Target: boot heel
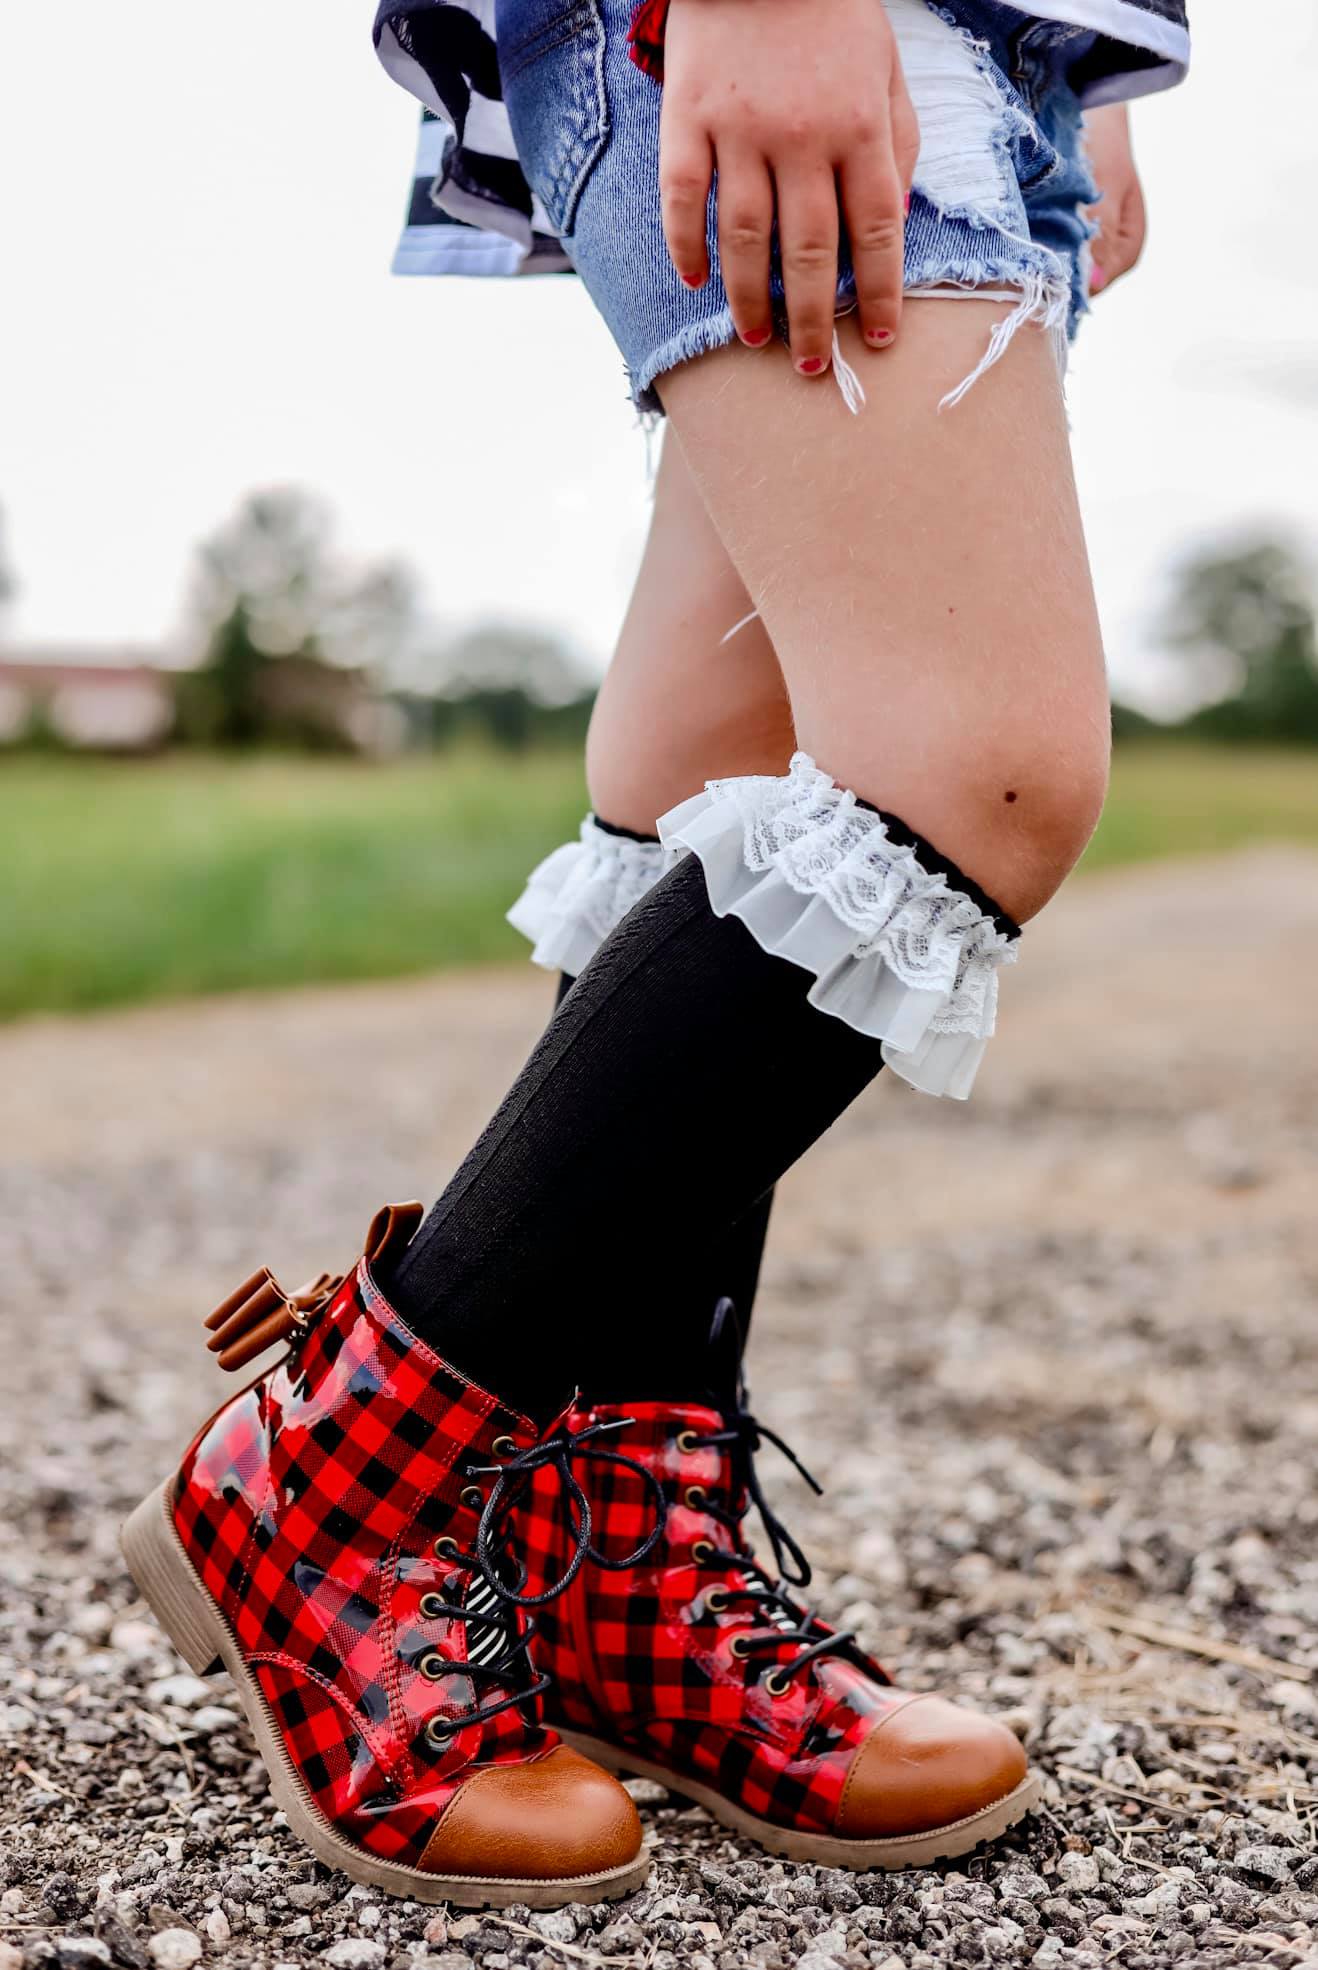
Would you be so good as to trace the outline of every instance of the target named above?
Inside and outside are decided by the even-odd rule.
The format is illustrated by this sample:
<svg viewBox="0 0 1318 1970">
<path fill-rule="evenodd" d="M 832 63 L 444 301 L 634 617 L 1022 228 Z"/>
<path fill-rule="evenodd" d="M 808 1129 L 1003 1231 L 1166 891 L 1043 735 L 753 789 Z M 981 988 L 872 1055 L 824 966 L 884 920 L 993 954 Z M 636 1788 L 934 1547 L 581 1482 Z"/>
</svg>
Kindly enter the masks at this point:
<svg viewBox="0 0 1318 1970">
<path fill-rule="evenodd" d="M 218 1672 L 225 1666 L 217 1647 L 214 1618 L 174 1530 L 168 1500 L 172 1480 L 165 1482 L 140 1503 L 121 1528 L 120 1543 L 130 1573 L 172 1644 L 194 1673 L 204 1676 Z"/>
</svg>

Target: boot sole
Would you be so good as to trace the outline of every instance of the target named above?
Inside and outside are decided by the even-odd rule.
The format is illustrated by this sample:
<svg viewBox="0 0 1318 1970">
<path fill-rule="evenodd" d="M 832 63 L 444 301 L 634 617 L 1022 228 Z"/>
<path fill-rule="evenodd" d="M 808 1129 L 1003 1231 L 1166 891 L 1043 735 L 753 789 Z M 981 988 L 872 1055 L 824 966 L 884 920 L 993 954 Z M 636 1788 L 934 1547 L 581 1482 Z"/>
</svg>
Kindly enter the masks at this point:
<svg viewBox="0 0 1318 1970">
<path fill-rule="evenodd" d="M 701 1806 L 721 1823 L 779 1857 L 857 1871 L 910 1869 L 928 1866 L 939 1860 L 961 1857 L 996 1838 L 1023 1819 L 1040 1803 L 1041 1782 L 1037 1774 L 1028 1774 L 1012 1792 L 974 1814 L 928 1831 L 907 1836 L 862 1840 L 788 1830 L 750 1813 L 707 1785 L 636 1754 L 633 1750 L 573 1730 L 559 1729 L 565 1742 L 609 1771 L 649 1779 Z"/>
<path fill-rule="evenodd" d="M 129 1571 L 171 1643 L 194 1673 L 203 1676 L 226 1670 L 234 1683 L 269 1776 L 272 1795 L 295 1833 L 319 1859 L 357 1882 L 423 1903 L 449 1902 L 464 1907 L 500 1908 L 518 1904 L 544 1910 L 578 1902 L 615 1900 L 642 1886 L 650 1871 L 649 1855 L 602 1873 L 559 1878 L 502 1878 L 428 1873 L 372 1856 L 349 1842 L 326 1819 L 303 1785 L 257 1681 L 248 1670 L 226 1619 L 198 1577 L 177 1532 L 170 1506 L 172 1479 L 144 1498 L 121 1529 L 121 1546 Z"/>
</svg>

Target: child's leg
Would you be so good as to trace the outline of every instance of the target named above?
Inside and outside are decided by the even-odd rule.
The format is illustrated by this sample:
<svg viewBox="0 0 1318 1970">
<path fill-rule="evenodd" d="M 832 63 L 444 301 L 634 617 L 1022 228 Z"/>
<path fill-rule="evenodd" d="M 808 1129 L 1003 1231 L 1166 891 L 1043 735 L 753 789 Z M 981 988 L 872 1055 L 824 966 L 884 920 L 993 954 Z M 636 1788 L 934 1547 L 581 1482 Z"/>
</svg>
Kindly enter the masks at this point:
<svg viewBox="0 0 1318 1970">
<path fill-rule="evenodd" d="M 680 447 L 670 432 L 663 447 L 646 549 L 615 651 L 596 704 L 587 745 L 587 773 L 592 809 L 598 817 L 643 834 L 655 833 L 658 817 L 714 778 L 785 771 L 795 745 L 790 706 L 772 645 L 706 511 Z"/>
<path fill-rule="evenodd" d="M 587 772 L 592 811 L 583 839 L 542 864 L 512 916 L 531 937 L 540 963 L 561 969 L 558 1002 L 599 944 L 664 870 L 657 817 L 716 777 L 784 773 L 795 745 L 788 700 L 771 643 L 715 530 L 672 432 L 663 444 L 646 547 L 616 649 L 596 703 L 587 746 Z M 771 1191 L 720 1238 L 683 1281 L 670 1317 L 683 1330 L 708 1333 L 718 1301 L 731 1298 L 743 1337 L 749 1328 L 772 1205 Z"/>
<path fill-rule="evenodd" d="M 1044 336 L 1025 329 L 954 413 L 936 409 L 946 382 L 966 373 L 985 335 L 981 303 L 913 303 L 898 351 L 868 363 L 869 409 L 855 419 L 832 391 L 801 381 L 778 352 L 719 351 L 670 374 L 664 387 L 687 458 L 773 639 L 791 688 L 800 736 L 848 793 L 839 798 L 803 774 L 794 782 L 743 781 L 673 830 L 696 853 L 653 888 L 590 963 L 502 1107 L 408 1251 L 396 1283 L 406 1317 L 434 1332 L 477 1377 L 492 1351 L 532 1406 L 586 1373 L 634 1387 L 674 1338 L 665 1310 L 691 1254 L 725 1233 L 888 1061 L 918 1086 L 964 1094 L 991 1023 L 996 966 L 1015 949 L 1011 923 L 1039 909 L 1078 857 L 1099 810 L 1106 771 L 1107 719 L 1101 651 L 1075 501 L 1057 373 Z"/>
<path fill-rule="evenodd" d="M 1044 334 L 1025 330 L 1003 360 L 952 410 L 938 412 L 938 399 L 988 332 L 993 303 L 910 300 L 902 337 L 880 359 L 864 355 L 850 318 L 837 324 L 845 353 L 862 368 L 869 400 L 862 416 L 849 416 L 834 389 L 794 386 L 786 351 L 723 350 L 663 378 L 664 399 L 723 540 L 771 634 L 790 692 L 799 744 L 843 785 L 895 814 L 950 856 L 1021 922 L 1040 910 L 1079 856 L 1099 815 L 1106 785 L 1110 717 L 1102 652 L 1055 364 Z"/>
</svg>

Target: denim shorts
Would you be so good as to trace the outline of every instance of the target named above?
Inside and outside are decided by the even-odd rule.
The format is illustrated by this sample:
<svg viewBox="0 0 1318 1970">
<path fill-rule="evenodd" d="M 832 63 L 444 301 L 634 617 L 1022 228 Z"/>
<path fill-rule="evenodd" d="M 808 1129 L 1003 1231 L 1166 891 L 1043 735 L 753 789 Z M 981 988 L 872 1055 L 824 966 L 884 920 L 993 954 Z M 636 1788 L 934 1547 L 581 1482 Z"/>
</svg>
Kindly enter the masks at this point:
<svg viewBox="0 0 1318 1970">
<path fill-rule="evenodd" d="M 1071 80 L 1095 39 L 1089 30 L 1037 19 L 993 0 L 886 0 L 922 135 L 905 238 L 905 290 L 954 296 L 990 290 L 1005 310 L 979 365 L 944 401 L 954 402 L 1001 353 L 1021 323 L 1036 320 L 1053 332 L 1061 360 L 1087 302 L 1090 225 L 1083 210 L 1096 195 L 1080 144 L 1080 102 Z M 639 408 L 662 410 L 654 380 L 681 361 L 730 342 L 735 332 L 719 270 L 715 221 L 717 186 L 710 197 L 710 279 L 701 290 L 686 289 L 670 262 L 663 234 L 658 179 L 661 88 L 631 60 L 627 41 L 634 0 L 498 0 L 498 54 L 504 95 L 523 169 L 619 346 Z M 854 280 L 844 242 L 839 265 L 838 312 L 854 306 Z M 775 269 L 773 289 L 783 327 L 781 277 Z M 836 363 L 845 396 L 850 372 Z"/>
</svg>

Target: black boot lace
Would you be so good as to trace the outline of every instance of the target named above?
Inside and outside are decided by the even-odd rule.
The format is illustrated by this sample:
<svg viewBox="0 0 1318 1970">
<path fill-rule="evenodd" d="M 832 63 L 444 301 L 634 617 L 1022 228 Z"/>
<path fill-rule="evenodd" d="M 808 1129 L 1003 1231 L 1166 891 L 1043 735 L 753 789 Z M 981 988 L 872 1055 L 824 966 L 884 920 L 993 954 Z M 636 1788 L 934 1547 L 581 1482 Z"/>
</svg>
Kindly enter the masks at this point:
<svg viewBox="0 0 1318 1970">
<path fill-rule="evenodd" d="M 733 1494 L 741 1501 L 729 1507 L 703 1491 L 699 1509 L 729 1530 L 730 1544 L 724 1548 L 707 1541 L 695 1541 L 692 1551 L 697 1564 L 707 1569 L 732 1570 L 750 1578 L 746 1587 L 718 1587 L 720 1611 L 738 1604 L 767 1618 L 767 1626 L 736 1635 L 736 1653 L 753 1665 L 756 1656 L 779 1657 L 785 1646 L 799 1645 L 790 1661 L 775 1660 L 764 1676 L 764 1685 L 773 1695 L 785 1695 L 791 1679 L 829 1655 L 858 1659 L 854 1630 L 827 1630 L 813 1608 L 805 1606 L 788 1591 L 788 1587 L 808 1588 L 813 1574 L 803 1550 L 765 1498 L 756 1469 L 755 1456 L 767 1441 L 784 1455 L 818 1497 L 823 1490 L 783 1438 L 756 1418 L 749 1406 L 749 1393 L 744 1374 L 738 1369 L 735 1399 L 721 1406 L 723 1428 L 711 1432 L 682 1431 L 682 1449 L 714 1448 L 730 1452 Z M 747 1541 L 743 1523 L 752 1505 L 757 1509 L 777 1570 L 776 1576 L 759 1563 Z"/>
<path fill-rule="evenodd" d="M 463 1478 L 494 1477 L 471 1550 L 465 1550 L 447 1535 L 435 1541 L 436 1552 L 474 1576 L 464 1592 L 452 1578 L 429 1612 L 439 1619 L 463 1621 L 467 1634 L 466 1662 L 449 1663 L 435 1653 L 435 1673 L 465 1674 L 510 1692 L 495 1701 L 472 1706 L 450 1717 L 431 1718 L 425 1736 L 437 1748 L 460 1729 L 490 1720 L 517 1705 L 534 1722 L 533 1702 L 550 1687 L 550 1677 L 536 1673 L 529 1649 L 538 1624 L 530 1610 L 552 1601 L 570 1585 L 587 1559 L 606 1569 L 622 1570 L 639 1563 L 659 1543 L 667 1510 L 662 1486 L 646 1467 L 594 1441 L 607 1431 L 630 1427 L 632 1418 L 595 1423 L 575 1432 L 564 1429 L 494 1463 L 464 1465 Z M 593 1544 L 590 1503 L 571 1466 L 577 1460 L 621 1466 L 641 1479 L 654 1505 L 656 1523 L 634 1552 L 617 1559 L 600 1553 Z M 554 1468 L 560 1480 L 560 1505 L 570 1532 L 571 1557 L 560 1578 L 537 1594 L 522 1593 L 528 1570 L 516 1556 L 511 1535 L 515 1516 L 540 1469 Z M 512 1439 L 498 1439 L 496 1452 Z"/>
</svg>

